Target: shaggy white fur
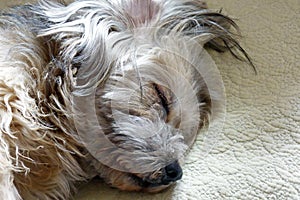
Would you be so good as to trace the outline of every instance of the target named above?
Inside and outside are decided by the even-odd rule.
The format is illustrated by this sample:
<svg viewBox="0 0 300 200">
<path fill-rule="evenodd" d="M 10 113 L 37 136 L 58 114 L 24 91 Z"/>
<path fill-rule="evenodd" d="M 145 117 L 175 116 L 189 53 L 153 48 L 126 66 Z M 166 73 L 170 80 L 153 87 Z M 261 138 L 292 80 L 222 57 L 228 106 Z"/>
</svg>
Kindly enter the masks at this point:
<svg viewBox="0 0 300 200">
<path fill-rule="evenodd" d="M 236 24 L 229 18 L 218 12 L 207 10 L 204 2 L 196 0 L 149 0 L 145 1 L 123 0 L 107 1 L 85 0 L 72 3 L 67 5 L 62 2 L 50 1 L 41 1 L 37 4 L 16 7 L 1 13 L 0 18 L 0 81 L 0 159 L 0 193 L 4 199 L 68 199 L 74 189 L 75 183 L 86 180 L 98 175 L 109 184 L 122 190 L 156 192 L 166 188 L 182 176 L 180 161 L 188 148 L 193 144 L 198 133 L 220 109 L 224 99 L 222 82 L 212 62 L 203 49 L 203 44 L 220 51 L 227 49 L 236 57 L 250 59 L 235 39 L 229 28 L 237 29 Z"/>
</svg>

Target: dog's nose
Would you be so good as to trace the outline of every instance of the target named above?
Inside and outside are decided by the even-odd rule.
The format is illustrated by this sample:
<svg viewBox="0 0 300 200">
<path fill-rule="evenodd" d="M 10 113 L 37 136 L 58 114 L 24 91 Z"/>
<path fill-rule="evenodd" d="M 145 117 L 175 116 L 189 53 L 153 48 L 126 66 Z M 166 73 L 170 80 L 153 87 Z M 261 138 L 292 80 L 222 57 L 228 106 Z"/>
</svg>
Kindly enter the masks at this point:
<svg viewBox="0 0 300 200">
<path fill-rule="evenodd" d="M 169 183 L 174 182 L 182 178 L 182 170 L 178 162 L 179 161 L 176 161 L 170 164 L 165 167 L 165 174 L 163 178 L 162 183 L 166 185 L 171 184 Z"/>
</svg>

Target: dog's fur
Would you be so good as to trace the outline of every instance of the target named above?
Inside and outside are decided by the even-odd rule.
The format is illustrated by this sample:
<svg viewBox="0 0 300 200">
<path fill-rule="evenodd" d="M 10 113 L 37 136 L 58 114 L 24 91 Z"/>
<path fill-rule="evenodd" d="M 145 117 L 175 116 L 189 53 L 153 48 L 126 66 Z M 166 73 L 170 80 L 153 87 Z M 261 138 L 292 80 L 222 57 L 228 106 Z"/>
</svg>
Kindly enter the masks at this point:
<svg viewBox="0 0 300 200">
<path fill-rule="evenodd" d="M 246 54 L 235 39 L 237 26 L 231 19 L 218 12 L 209 11 L 202 0 L 85 0 L 72 3 L 68 5 L 62 2 L 42 1 L 37 4 L 14 7 L 1 13 L 0 18 L 0 180 L 0 198 L 5 200 L 26 199 L 68 199 L 74 190 L 74 185 L 78 182 L 87 180 L 97 175 L 101 177 L 109 184 L 123 190 L 156 192 L 168 187 L 171 183 L 161 184 L 165 173 L 164 167 L 175 161 L 179 160 L 186 150 L 194 141 L 198 131 L 209 122 L 210 115 L 214 101 L 218 103 L 217 95 L 212 95 L 201 71 L 203 65 L 201 44 L 222 51 L 229 49 L 236 57 L 240 58 L 239 51 L 248 59 Z M 99 126 L 89 123 L 95 118 Z M 96 109 L 88 111 L 90 105 Z M 108 141 L 115 145 L 107 146 Z"/>
</svg>

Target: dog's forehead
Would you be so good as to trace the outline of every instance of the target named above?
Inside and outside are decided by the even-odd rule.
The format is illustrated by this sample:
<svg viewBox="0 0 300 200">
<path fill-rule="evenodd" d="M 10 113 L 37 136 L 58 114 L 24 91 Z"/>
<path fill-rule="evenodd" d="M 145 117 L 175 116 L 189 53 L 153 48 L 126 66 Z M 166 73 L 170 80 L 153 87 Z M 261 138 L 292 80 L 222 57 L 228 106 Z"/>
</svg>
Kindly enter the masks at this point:
<svg viewBox="0 0 300 200">
<path fill-rule="evenodd" d="M 139 1 L 131 0 L 133 1 L 128 1 L 126 2 L 125 9 L 132 18 L 136 25 L 145 23 L 150 22 L 156 18 L 159 13 L 159 6 L 157 2 L 153 0 L 147 0 Z"/>
</svg>

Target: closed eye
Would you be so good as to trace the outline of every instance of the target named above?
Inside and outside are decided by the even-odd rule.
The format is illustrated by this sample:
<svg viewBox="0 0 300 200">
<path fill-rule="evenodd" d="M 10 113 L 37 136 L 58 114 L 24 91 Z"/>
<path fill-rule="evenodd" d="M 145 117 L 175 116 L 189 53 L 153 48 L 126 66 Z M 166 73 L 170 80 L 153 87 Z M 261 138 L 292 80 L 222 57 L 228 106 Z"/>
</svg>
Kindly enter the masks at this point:
<svg viewBox="0 0 300 200">
<path fill-rule="evenodd" d="M 160 86 L 154 83 L 153 84 L 154 88 L 156 92 L 157 93 L 159 98 L 160 98 L 160 102 L 166 113 L 166 115 L 168 115 L 170 111 L 169 106 L 168 100 L 167 99 L 164 93 L 161 89 Z"/>
</svg>

